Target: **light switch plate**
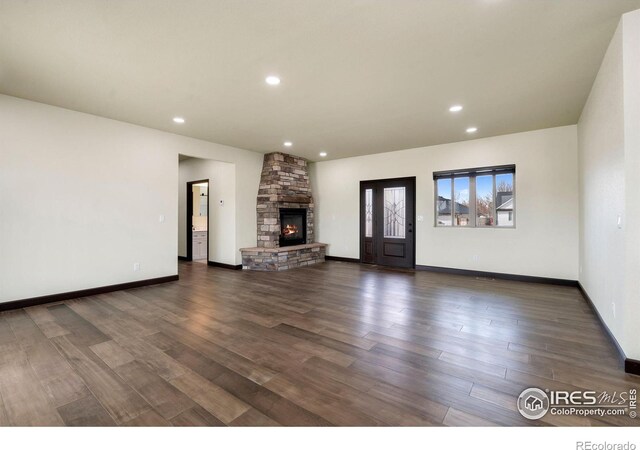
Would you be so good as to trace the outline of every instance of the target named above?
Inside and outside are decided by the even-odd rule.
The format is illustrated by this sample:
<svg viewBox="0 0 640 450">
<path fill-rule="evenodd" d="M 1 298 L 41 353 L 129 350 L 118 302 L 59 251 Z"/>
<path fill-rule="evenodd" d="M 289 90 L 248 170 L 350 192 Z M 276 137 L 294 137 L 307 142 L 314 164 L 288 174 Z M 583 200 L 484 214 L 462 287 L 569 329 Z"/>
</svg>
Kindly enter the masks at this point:
<svg viewBox="0 0 640 450">
<path fill-rule="evenodd" d="M 160 216 L 159 214 L 159 223 L 164 223 L 165 221 L 165 215 L 161 214 Z"/>
<path fill-rule="evenodd" d="M 618 214 L 617 219 L 617 226 L 620 230 L 622 227 L 622 215 L 620 214 Z"/>
</svg>

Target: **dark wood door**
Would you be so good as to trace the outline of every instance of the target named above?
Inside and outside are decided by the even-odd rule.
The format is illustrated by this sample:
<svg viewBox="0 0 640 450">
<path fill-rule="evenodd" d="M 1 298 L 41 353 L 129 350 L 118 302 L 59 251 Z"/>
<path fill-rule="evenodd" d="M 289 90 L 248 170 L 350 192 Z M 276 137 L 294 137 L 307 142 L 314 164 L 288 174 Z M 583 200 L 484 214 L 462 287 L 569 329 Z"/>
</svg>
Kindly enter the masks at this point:
<svg viewBox="0 0 640 450">
<path fill-rule="evenodd" d="M 406 178 L 362 181 L 360 185 L 360 222 L 361 262 L 399 267 L 415 267 L 415 235 L 414 231 L 415 215 L 415 177 Z"/>
</svg>

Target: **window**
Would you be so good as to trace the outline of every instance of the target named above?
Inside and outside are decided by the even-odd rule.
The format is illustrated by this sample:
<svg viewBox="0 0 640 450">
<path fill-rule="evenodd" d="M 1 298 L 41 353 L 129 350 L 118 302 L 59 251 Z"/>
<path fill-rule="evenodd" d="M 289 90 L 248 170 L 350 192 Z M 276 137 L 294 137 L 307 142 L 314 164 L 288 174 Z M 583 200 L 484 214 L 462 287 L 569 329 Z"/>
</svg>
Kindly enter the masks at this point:
<svg viewBox="0 0 640 450">
<path fill-rule="evenodd" d="M 446 226 L 451 226 L 452 224 L 451 202 L 452 194 L 452 178 L 444 178 L 436 180 L 437 201 L 436 202 L 436 221 L 437 225 Z"/>
<path fill-rule="evenodd" d="M 494 224 L 494 198 L 493 175 L 484 175 L 476 177 L 476 226 L 480 227 L 491 226 Z"/>
<path fill-rule="evenodd" d="M 458 178 L 454 178 L 454 197 L 455 201 L 453 202 L 454 218 L 454 222 L 456 226 L 468 226 L 470 222 L 469 213 L 469 199 L 470 195 L 469 188 L 470 177 L 460 177 Z"/>
<path fill-rule="evenodd" d="M 515 226 L 515 165 L 503 166 L 440 172 L 434 172 L 435 190 L 435 226 L 441 226 L 491 228 L 501 227 L 506 228 Z"/>
<path fill-rule="evenodd" d="M 509 173 L 505 174 L 495 174 L 496 198 L 495 204 L 496 206 L 496 225 L 499 227 L 509 227 L 514 225 L 513 219 L 514 205 L 514 173 Z"/>
</svg>

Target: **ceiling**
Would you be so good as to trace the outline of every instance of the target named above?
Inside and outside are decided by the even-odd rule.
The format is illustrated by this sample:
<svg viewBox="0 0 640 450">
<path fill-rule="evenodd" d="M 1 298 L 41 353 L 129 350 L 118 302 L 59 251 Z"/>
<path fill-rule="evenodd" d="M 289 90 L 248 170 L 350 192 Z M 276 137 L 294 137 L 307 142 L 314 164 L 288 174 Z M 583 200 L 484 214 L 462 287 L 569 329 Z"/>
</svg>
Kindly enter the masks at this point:
<svg viewBox="0 0 640 450">
<path fill-rule="evenodd" d="M 403 149 L 576 123 L 621 13 L 640 8 L 640 0 L 138 0 L 1 0 L 0 5 L 0 93 L 36 101 L 259 152 L 284 151 L 317 160 L 323 150 L 329 159 Z M 282 78 L 279 87 L 265 84 L 268 74 Z M 464 104 L 464 110 L 454 115 L 447 109 L 454 104 Z M 464 132 L 468 126 L 479 127 L 473 136 Z M 185 124 L 173 123 L 173 116 L 185 117 Z M 293 147 L 283 148 L 283 141 L 293 141 Z"/>
</svg>

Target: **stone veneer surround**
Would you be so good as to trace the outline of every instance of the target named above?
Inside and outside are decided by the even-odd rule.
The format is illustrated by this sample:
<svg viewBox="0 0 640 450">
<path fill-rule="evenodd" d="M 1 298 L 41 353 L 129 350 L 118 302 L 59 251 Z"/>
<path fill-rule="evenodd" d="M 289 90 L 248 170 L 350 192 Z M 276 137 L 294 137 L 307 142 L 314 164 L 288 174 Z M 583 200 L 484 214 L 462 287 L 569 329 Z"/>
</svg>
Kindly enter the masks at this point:
<svg viewBox="0 0 640 450">
<path fill-rule="evenodd" d="M 309 181 L 307 159 L 277 152 L 265 154 L 257 199 L 257 247 L 241 249 L 243 260 L 243 268 L 255 270 L 281 270 L 324 261 L 326 244 L 314 243 L 314 204 Z M 306 244 L 289 247 L 278 247 L 281 229 L 280 218 L 280 208 L 306 208 Z"/>
<path fill-rule="evenodd" d="M 306 243 L 313 243 L 313 235 L 314 205 L 309 182 L 307 161 L 302 158 L 280 153 L 265 154 L 257 201 L 257 247 L 275 248 L 279 247 L 280 225 L 280 217 L 279 212 L 280 208 L 307 208 L 307 232 Z"/>
</svg>

